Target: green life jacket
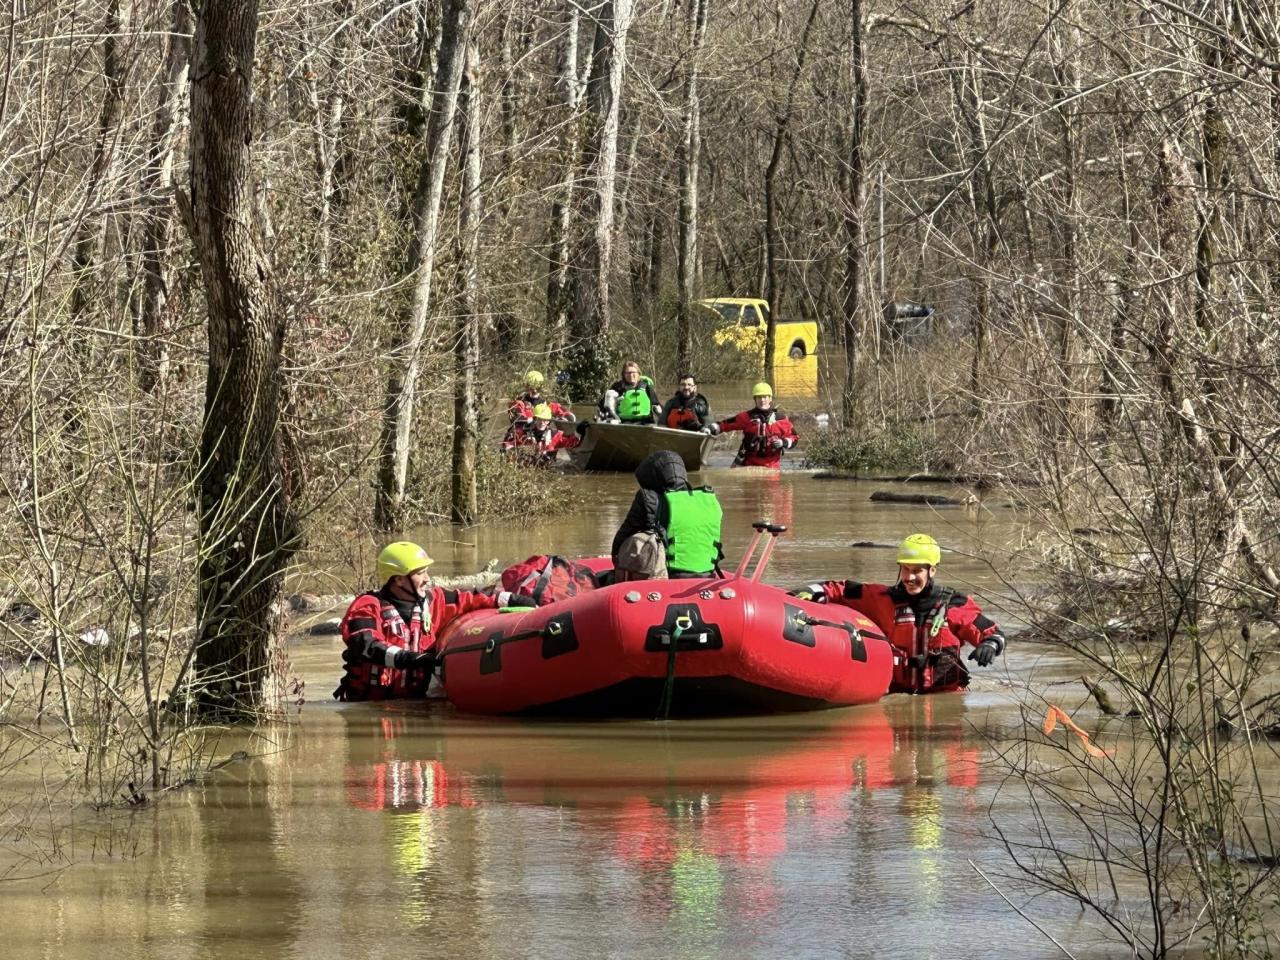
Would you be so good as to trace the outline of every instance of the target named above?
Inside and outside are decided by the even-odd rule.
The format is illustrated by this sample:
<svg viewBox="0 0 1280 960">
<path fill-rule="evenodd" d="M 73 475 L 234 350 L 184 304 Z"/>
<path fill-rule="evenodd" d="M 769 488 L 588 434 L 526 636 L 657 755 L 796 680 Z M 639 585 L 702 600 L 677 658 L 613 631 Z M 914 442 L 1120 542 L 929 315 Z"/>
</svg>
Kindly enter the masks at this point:
<svg viewBox="0 0 1280 960">
<path fill-rule="evenodd" d="M 617 410 L 619 419 L 623 421 L 646 421 L 652 419 L 652 405 L 646 383 L 642 382 L 635 387 L 626 389 L 621 394 L 618 401 Z"/>
<path fill-rule="evenodd" d="M 723 557 L 721 535 L 722 507 L 709 486 L 696 489 L 666 492 L 663 497 L 659 521 L 664 530 L 667 543 L 667 563 L 669 570 L 691 573 L 707 573 L 713 571 Z"/>
</svg>

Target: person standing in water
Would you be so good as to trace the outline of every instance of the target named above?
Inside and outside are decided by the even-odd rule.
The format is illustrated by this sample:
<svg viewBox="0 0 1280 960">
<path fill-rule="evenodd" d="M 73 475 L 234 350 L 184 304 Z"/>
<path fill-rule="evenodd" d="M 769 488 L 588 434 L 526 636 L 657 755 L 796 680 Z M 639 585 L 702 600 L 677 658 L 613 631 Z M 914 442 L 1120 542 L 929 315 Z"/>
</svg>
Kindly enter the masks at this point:
<svg viewBox="0 0 1280 960">
<path fill-rule="evenodd" d="M 1007 643 L 999 626 L 984 614 L 972 597 L 936 583 L 935 576 L 940 560 L 940 548 L 933 536 L 917 532 L 903 539 L 897 548 L 898 580 L 893 586 L 849 580 L 813 583 L 790 592 L 801 599 L 842 604 L 866 615 L 879 626 L 896 651 L 892 692 L 930 693 L 965 688 L 969 682 L 969 672 L 960 658 L 963 643 L 973 647 L 967 659 L 985 668 L 1003 653 Z"/>
</svg>

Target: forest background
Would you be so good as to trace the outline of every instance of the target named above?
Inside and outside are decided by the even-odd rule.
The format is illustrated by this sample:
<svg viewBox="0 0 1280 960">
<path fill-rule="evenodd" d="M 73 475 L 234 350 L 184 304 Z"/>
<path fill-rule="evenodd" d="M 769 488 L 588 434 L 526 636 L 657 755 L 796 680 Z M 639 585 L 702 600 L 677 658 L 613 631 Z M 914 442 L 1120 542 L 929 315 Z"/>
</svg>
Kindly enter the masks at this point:
<svg viewBox="0 0 1280 960">
<path fill-rule="evenodd" d="M 527 367 L 569 371 L 575 400 L 595 395 L 624 351 L 661 376 L 715 367 L 699 296 L 766 296 L 778 316 L 817 320 L 836 375 L 827 458 L 854 466 L 885 459 L 1014 481 L 1043 534 L 1011 551 L 1058 586 L 1052 606 L 1025 598 L 1037 630 L 1086 656 L 1132 704 L 1177 795 L 1125 815 L 1187 850 L 1221 944 L 1252 922 L 1221 897 L 1240 880 L 1227 850 L 1270 848 L 1215 737 L 1186 752 L 1187 730 L 1242 732 L 1249 770 L 1258 733 L 1275 729 L 1277 340 L 1273 304 L 1280 289 L 1280 27 L 1275 6 L 1214 0 L 1100 0 L 884 3 L 873 0 L 341 0 L 275 6 L 251 0 L 11 0 L 0 13 L 0 395 L 4 641 L 25 669 L 3 674 L 4 758 L 19 765 L 53 747 L 75 756 L 64 782 L 105 805 L 179 782 L 214 756 L 209 723 L 270 715 L 289 676 L 279 641 L 283 578 L 304 548 L 344 556 L 356 531 L 391 530 L 440 518 L 470 522 L 516 512 L 534 487 L 487 453 L 482 414 Z M 903 341 L 884 320 L 895 300 L 936 305 L 932 337 Z M 97 626 L 130 642 L 98 648 L 76 640 Z M 1174 899 L 1153 898 L 1151 918 L 1159 942 Z"/>
</svg>

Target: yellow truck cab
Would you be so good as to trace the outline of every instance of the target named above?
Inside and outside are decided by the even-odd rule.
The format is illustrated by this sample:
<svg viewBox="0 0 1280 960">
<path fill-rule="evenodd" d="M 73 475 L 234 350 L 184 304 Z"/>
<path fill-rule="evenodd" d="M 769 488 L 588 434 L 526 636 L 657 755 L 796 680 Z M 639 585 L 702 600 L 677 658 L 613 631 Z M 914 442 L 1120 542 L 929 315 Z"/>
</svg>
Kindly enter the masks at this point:
<svg viewBox="0 0 1280 960">
<path fill-rule="evenodd" d="M 766 300 L 753 298 L 722 297 L 699 300 L 699 305 L 718 314 L 724 323 L 715 330 L 714 338 L 717 345 L 731 345 L 744 352 L 763 354 L 767 321 L 769 316 L 769 305 Z M 816 322 L 777 320 L 775 329 L 777 355 L 797 360 L 816 354 L 818 342 L 818 330 Z"/>
</svg>

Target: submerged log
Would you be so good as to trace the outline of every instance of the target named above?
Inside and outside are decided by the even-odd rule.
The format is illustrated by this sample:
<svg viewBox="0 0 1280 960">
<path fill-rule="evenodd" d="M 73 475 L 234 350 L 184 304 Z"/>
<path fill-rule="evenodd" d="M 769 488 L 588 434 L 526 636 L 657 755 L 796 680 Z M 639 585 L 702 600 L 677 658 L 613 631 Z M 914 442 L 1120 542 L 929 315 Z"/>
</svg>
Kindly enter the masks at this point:
<svg viewBox="0 0 1280 960">
<path fill-rule="evenodd" d="M 1003 486 L 1036 486 L 1038 481 L 1025 478 L 1009 477 L 1002 475 L 950 474 L 919 473 L 906 475 L 891 475 L 851 472 L 836 470 L 817 470 L 812 475 L 814 480 L 834 480 L 888 483 L 930 483 L 964 485 L 979 490 L 992 489 Z"/>
<path fill-rule="evenodd" d="M 874 491 L 870 497 L 870 501 L 915 504 L 935 506 L 965 506 L 977 503 L 977 497 L 971 494 L 963 498 L 952 497 L 934 494 L 912 494 L 889 491 Z"/>
</svg>

